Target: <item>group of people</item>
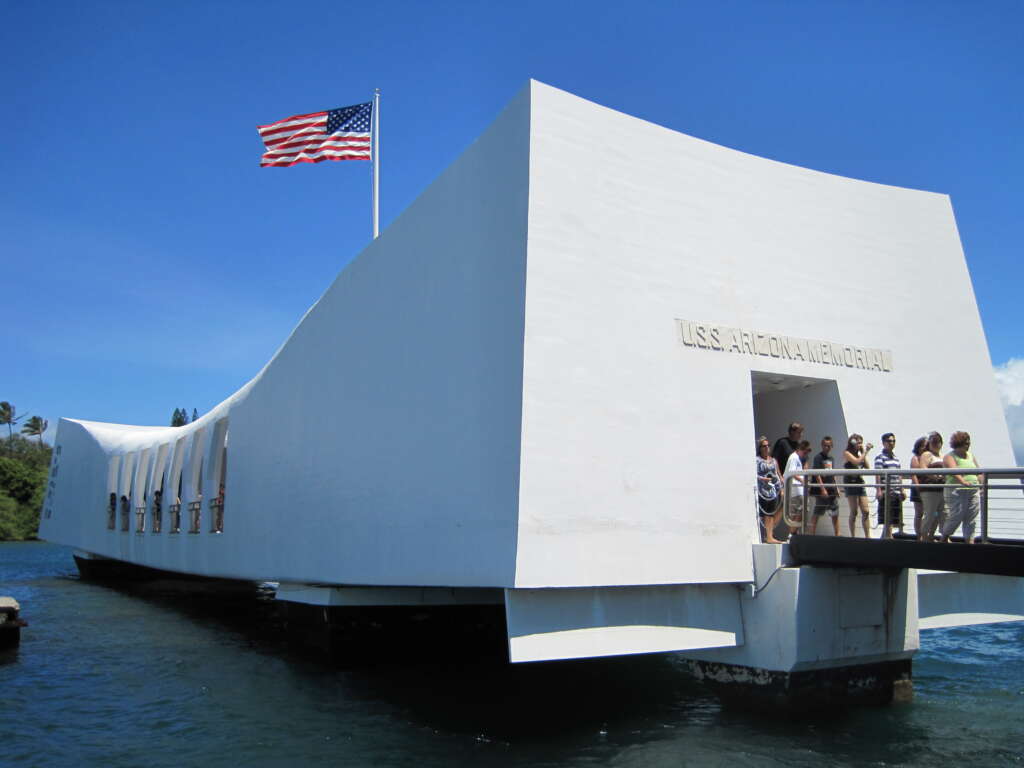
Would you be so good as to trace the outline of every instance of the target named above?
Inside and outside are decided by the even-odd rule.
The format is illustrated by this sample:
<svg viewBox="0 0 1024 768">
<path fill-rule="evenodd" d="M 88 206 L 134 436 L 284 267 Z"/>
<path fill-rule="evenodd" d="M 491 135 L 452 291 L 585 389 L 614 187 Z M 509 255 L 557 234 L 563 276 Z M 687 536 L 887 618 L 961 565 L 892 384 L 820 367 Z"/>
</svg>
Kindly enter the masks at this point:
<svg viewBox="0 0 1024 768">
<path fill-rule="evenodd" d="M 864 537 L 870 537 L 870 509 L 865 478 L 856 469 L 898 470 L 903 467 L 895 453 L 896 437 L 890 431 L 881 436 L 882 449 L 869 464 L 869 454 L 875 446 L 858 434 L 851 434 L 842 455 L 844 470 L 852 470 L 849 474 L 828 476 L 797 474 L 806 469 L 834 469 L 832 436 L 824 436 L 821 441 L 821 451 L 815 455 L 809 467 L 807 461 L 812 449 L 810 442 L 803 439 L 804 427 L 796 422 L 789 424 L 788 434 L 771 445 L 765 436 L 758 438 L 756 449 L 757 492 L 760 517 L 766 543 L 781 543 L 775 536 L 775 529 L 782 519 L 786 501 L 782 477 L 793 472 L 790 495 L 791 520 L 803 513 L 805 494 L 813 498 L 813 513 L 807 522 L 807 532 L 815 534 L 819 517 L 829 514 L 835 535 L 840 535 L 840 488 L 849 508 L 848 530 L 851 537 L 855 536 L 859 516 Z M 944 441 L 939 433 L 934 431 L 916 440 L 909 469 L 959 469 L 958 473 L 911 475 L 910 500 L 914 508 L 914 534 L 919 541 L 947 541 L 962 526 L 964 542 L 974 543 L 975 522 L 980 509 L 979 488 L 982 477 L 975 470 L 980 466 L 970 450 L 971 436 L 965 431 L 954 432 L 950 439 L 950 451 L 942 456 Z M 901 477 L 879 476 L 874 481 L 878 524 L 884 527 L 883 537 L 890 538 L 894 528 L 903 534 L 903 503 L 908 497 Z M 795 533 L 798 527 L 790 525 L 790 532 Z"/>
</svg>

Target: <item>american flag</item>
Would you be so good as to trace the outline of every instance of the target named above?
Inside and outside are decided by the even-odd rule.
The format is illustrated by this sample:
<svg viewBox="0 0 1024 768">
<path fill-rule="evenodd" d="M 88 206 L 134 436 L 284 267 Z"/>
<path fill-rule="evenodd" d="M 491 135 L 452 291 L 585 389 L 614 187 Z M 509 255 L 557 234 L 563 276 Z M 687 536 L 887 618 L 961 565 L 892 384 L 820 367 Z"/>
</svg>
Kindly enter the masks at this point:
<svg viewBox="0 0 1024 768">
<path fill-rule="evenodd" d="M 300 163 L 316 163 L 326 160 L 371 160 L 371 129 L 372 101 L 331 110 L 288 117 L 267 125 L 257 127 L 266 149 L 261 159 L 261 167 L 273 166 L 286 167 Z"/>
</svg>

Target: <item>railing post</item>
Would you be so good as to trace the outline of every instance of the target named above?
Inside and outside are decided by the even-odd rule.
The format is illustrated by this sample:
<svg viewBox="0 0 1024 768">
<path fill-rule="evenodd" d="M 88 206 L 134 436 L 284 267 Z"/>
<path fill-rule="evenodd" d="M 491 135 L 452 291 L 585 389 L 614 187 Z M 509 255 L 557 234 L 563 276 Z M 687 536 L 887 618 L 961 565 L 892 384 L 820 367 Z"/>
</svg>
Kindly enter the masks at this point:
<svg viewBox="0 0 1024 768">
<path fill-rule="evenodd" d="M 981 511 L 980 515 L 981 519 L 980 525 L 981 529 L 981 544 L 988 544 L 988 474 L 981 474 L 982 483 L 981 491 Z"/>
<path fill-rule="evenodd" d="M 802 511 L 801 512 L 801 534 L 806 534 L 807 524 L 807 504 L 808 500 L 807 477 L 805 474 L 803 478 L 802 488 L 803 492 L 801 498 Z"/>
<path fill-rule="evenodd" d="M 791 478 L 784 478 L 783 501 L 783 520 L 788 528 L 790 523 L 792 507 L 791 502 Z M 788 529 L 787 531 L 787 540 L 788 538 Z"/>
<path fill-rule="evenodd" d="M 891 482 L 890 475 L 886 474 L 884 477 L 883 492 L 883 532 L 882 537 L 887 539 L 892 538 L 891 525 L 891 518 L 890 495 Z"/>
<path fill-rule="evenodd" d="M 198 501 L 193 501 L 188 503 L 188 509 L 190 520 L 190 525 L 188 533 L 193 534 L 200 534 L 201 516 L 201 510 L 202 500 Z"/>
</svg>

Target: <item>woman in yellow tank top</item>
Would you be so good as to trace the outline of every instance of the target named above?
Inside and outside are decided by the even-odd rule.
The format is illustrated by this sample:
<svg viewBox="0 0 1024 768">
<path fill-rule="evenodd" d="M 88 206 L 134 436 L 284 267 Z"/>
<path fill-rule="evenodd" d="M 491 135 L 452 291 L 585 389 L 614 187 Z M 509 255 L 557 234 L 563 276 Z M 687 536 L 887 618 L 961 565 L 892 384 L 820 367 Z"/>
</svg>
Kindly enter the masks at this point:
<svg viewBox="0 0 1024 768">
<path fill-rule="evenodd" d="M 979 475 L 964 470 L 976 469 L 979 465 L 970 450 L 971 441 L 969 433 L 957 430 L 950 438 L 950 445 L 953 450 L 945 456 L 943 462 L 945 467 L 951 469 L 961 469 L 960 473 L 948 475 L 946 479 L 946 504 L 949 514 L 941 532 L 943 541 L 948 541 L 950 537 L 962 523 L 964 542 L 974 544 L 975 521 L 980 510 L 979 489 Z"/>
</svg>

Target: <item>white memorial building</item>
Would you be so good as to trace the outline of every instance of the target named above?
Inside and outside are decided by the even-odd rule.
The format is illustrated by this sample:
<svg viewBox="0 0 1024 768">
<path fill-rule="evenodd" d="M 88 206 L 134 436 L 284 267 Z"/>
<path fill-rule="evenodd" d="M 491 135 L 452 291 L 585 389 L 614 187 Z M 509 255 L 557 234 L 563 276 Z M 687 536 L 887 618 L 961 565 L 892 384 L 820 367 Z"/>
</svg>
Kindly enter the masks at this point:
<svg viewBox="0 0 1024 768">
<path fill-rule="evenodd" d="M 782 673 L 910 659 L 921 627 L 1024 618 L 1021 578 L 785 566 L 785 548 L 759 544 L 754 479 L 754 438 L 778 438 L 795 419 L 817 450 L 821 435 L 833 435 L 838 455 L 852 431 L 879 445 L 879 435 L 892 430 L 905 468 L 914 438 L 929 431 L 968 430 L 987 467 L 1015 463 L 949 196 L 855 180 L 744 154 L 612 110 L 531 81 L 471 147 L 346 267 L 253 380 L 197 421 L 181 428 L 114 425 L 61 418 L 40 536 L 76 547 L 84 559 L 111 559 L 187 575 L 280 582 L 278 599 L 324 605 L 503 602 L 512 662 L 675 650 L 709 661 Z M 109 495 L 128 497 L 127 531 L 119 505 L 110 528 Z M 991 531 L 1014 525 L 992 513 Z M 173 527 L 170 508 L 180 496 L 180 520 Z"/>
</svg>

